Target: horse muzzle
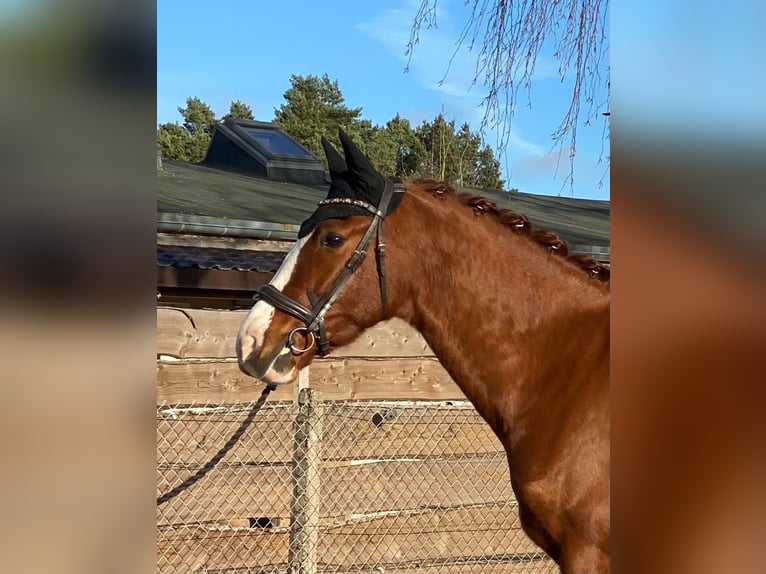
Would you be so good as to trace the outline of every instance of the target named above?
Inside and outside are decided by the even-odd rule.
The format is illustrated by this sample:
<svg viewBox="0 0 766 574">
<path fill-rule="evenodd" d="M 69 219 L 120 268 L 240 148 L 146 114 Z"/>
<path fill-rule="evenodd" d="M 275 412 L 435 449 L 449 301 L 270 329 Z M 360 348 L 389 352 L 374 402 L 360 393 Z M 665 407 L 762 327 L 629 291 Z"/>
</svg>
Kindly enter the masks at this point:
<svg viewBox="0 0 766 574">
<path fill-rule="evenodd" d="M 241 346 L 237 345 L 238 355 L 238 364 L 241 371 L 257 379 L 274 384 L 285 384 L 293 382 L 297 378 L 298 370 L 296 362 L 296 356 L 287 343 L 288 337 L 270 353 L 263 354 L 260 349 L 253 348 L 247 356 L 242 356 Z"/>
</svg>

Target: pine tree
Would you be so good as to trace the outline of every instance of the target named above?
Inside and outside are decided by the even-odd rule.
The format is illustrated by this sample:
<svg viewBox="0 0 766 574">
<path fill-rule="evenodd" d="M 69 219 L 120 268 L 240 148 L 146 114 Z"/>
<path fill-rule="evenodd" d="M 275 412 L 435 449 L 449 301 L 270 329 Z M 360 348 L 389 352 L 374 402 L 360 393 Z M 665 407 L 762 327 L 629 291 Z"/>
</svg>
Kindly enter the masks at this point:
<svg viewBox="0 0 766 574">
<path fill-rule="evenodd" d="M 338 128 L 341 127 L 348 131 L 353 131 L 353 126 L 361 114 L 362 108 L 348 108 L 337 81 L 331 81 L 326 74 L 320 78 L 312 75 L 305 77 L 298 75 L 291 75 L 291 87 L 284 93 L 285 103 L 275 110 L 274 122 L 324 161 L 324 153 L 320 142 L 323 135 L 339 147 Z"/>
<path fill-rule="evenodd" d="M 159 126 L 157 137 L 157 142 L 163 158 L 177 160 L 189 161 L 189 157 L 191 148 L 192 138 L 188 131 L 182 126 L 177 123 L 166 123 Z"/>
<path fill-rule="evenodd" d="M 457 185 L 468 187 L 476 187 L 478 180 L 478 168 L 477 163 L 481 141 L 479 136 L 471 132 L 470 127 L 467 123 L 463 123 L 459 131 L 456 135 L 456 151 L 454 160 L 451 162 L 454 181 Z"/>
<path fill-rule="evenodd" d="M 500 162 L 495 158 L 493 150 L 488 146 L 485 145 L 478 154 L 477 171 L 477 180 L 476 184 L 478 188 L 485 189 L 501 190 L 505 183 L 500 177 Z"/>
<path fill-rule="evenodd" d="M 179 113 L 183 116 L 184 120 L 183 127 L 193 136 L 204 133 L 211 136 L 213 126 L 215 122 L 215 116 L 210 106 L 198 98 L 194 97 L 186 100 L 186 108 L 178 107 Z"/>
<path fill-rule="evenodd" d="M 424 121 L 415 131 L 424 151 L 422 158 L 423 176 L 432 177 L 442 180 L 449 181 L 451 175 L 449 165 L 453 158 L 456 147 L 455 136 L 455 124 L 454 120 L 447 122 L 443 114 L 439 114 L 432 122 Z"/>
<path fill-rule="evenodd" d="M 185 108 L 177 107 L 184 120 L 183 125 L 176 123 L 166 123 L 159 126 L 157 134 L 157 143 L 164 158 L 193 162 L 199 162 L 205 157 L 211 138 L 215 117 L 211 107 L 198 98 L 187 98 Z"/>
<path fill-rule="evenodd" d="M 253 111 L 249 105 L 239 100 L 231 101 L 229 112 L 223 116 L 223 119 L 227 119 L 231 118 L 236 119 L 253 120 L 254 118 Z"/>
<path fill-rule="evenodd" d="M 390 175 L 402 178 L 409 178 L 420 174 L 422 157 L 425 151 L 409 121 L 398 114 L 387 123 L 384 130 L 386 144 L 387 166 Z"/>
</svg>

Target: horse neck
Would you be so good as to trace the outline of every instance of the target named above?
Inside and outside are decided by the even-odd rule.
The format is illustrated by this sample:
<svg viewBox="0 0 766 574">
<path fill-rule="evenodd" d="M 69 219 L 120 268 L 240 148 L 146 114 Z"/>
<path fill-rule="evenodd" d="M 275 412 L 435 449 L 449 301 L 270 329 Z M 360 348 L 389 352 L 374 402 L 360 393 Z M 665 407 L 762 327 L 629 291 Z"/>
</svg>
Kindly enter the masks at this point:
<svg viewBox="0 0 766 574">
<path fill-rule="evenodd" d="M 414 196 L 407 206 L 407 213 L 392 230 L 398 244 L 403 246 L 393 279 L 398 294 L 396 315 L 412 324 L 421 333 L 452 378 L 504 442 L 511 431 L 506 425 L 527 407 L 542 385 L 560 384 L 565 393 L 566 375 L 550 382 L 559 362 L 563 371 L 589 353 L 588 347 L 600 336 L 598 344 L 608 351 L 608 291 L 560 256 L 550 254 L 525 236 L 516 235 L 487 215 L 475 216 L 471 209 L 453 200 Z"/>
</svg>

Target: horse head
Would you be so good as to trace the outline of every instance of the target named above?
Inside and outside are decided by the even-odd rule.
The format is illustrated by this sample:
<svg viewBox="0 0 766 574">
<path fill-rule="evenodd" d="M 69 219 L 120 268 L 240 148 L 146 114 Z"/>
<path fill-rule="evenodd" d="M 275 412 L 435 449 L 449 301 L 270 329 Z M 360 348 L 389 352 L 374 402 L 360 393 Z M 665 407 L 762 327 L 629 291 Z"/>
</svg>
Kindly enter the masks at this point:
<svg viewBox="0 0 766 574">
<path fill-rule="evenodd" d="M 269 383 L 281 384 L 294 381 L 301 369 L 310 363 L 317 354 L 326 355 L 330 347 L 348 344 L 365 329 L 387 317 L 387 302 L 383 221 L 400 204 L 405 187 L 383 177 L 341 129 L 340 138 L 345 154 L 345 160 L 324 137 L 322 143 L 328 160 L 331 182 L 327 197 L 301 226 L 297 242 L 270 283 L 257 289 L 256 302 L 242 324 L 237 337 L 236 349 L 240 367 L 243 372 Z"/>
</svg>

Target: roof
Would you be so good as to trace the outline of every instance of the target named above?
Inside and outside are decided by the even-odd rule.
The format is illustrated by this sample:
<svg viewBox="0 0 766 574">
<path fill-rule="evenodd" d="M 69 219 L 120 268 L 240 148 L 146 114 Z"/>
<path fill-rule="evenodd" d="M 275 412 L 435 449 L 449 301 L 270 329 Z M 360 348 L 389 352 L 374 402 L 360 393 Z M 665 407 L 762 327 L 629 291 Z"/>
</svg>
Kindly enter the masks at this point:
<svg viewBox="0 0 766 574">
<path fill-rule="evenodd" d="M 157 264 L 161 267 L 168 267 L 247 271 L 274 272 L 279 268 L 285 256 L 285 252 L 268 252 L 239 249 L 213 248 L 170 245 L 157 245 Z"/>
<path fill-rule="evenodd" d="M 174 213 L 180 216 L 203 216 L 220 219 L 224 225 L 229 219 L 257 223 L 291 224 L 285 229 L 296 229 L 313 212 L 318 201 L 325 197 L 328 185 L 304 185 L 277 182 L 188 163 L 166 160 L 158 174 L 158 210 L 162 218 Z M 570 252 L 585 251 L 608 253 L 610 226 L 610 202 L 606 201 L 545 196 L 523 193 L 492 192 L 459 188 L 459 190 L 483 195 L 491 199 L 501 208 L 507 208 L 527 215 L 534 229 L 546 228 L 554 231 L 569 243 Z"/>
<path fill-rule="evenodd" d="M 326 196 L 327 184 L 311 186 L 271 181 L 194 164 L 163 159 L 163 169 L 158 171 L 157 186 L 158 212 L 163 213 L 174 213 L 263 222 L 301 224 L 314 210 L 317 202 Z"/>
</svg>

